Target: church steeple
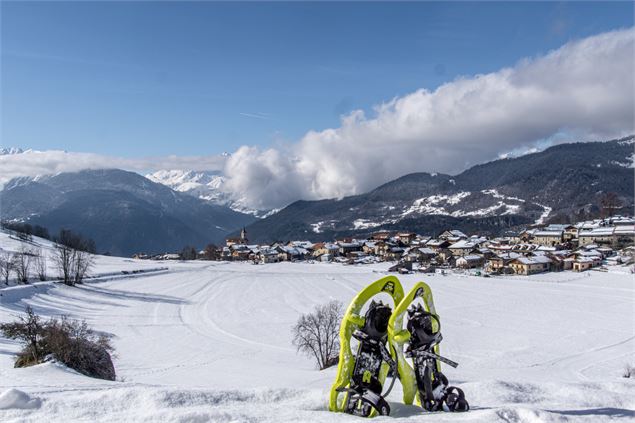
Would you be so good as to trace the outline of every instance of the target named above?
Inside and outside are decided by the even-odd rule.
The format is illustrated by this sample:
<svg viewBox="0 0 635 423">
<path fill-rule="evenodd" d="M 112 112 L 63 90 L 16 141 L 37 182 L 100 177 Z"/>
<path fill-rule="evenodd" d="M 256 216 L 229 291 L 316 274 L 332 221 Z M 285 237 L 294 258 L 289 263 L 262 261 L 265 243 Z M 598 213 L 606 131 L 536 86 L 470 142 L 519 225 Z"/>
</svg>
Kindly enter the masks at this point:
<svg viewBox="0 0 635 423">
<path fill-rule="evenodd" d="M 247 240 L 246 235 L 247 233 L 245 227 L 243 227 L 240 234 L 241 241 L 244 243 L 246 243 Z"/>
</svg>

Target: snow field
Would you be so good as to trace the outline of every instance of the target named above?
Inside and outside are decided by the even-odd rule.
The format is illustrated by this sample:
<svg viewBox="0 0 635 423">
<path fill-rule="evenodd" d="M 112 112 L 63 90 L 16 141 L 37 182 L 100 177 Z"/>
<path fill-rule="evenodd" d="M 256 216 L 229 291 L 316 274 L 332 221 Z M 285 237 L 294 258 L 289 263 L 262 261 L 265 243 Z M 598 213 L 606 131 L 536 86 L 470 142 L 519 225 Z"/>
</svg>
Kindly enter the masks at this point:
<svg viewBox="0 0 635 423">
<path fill-rule="evenodd" d="M 334 264 L 282 263 L 256 266 L 244 263 L 168 263 L 169 270 L 159 273 L 94 282 L 72 288 L 53 283 L 0 289 L 0 321 L 10 321 L 28 305 L 44 316 L 66 315 L 86 320 L 93 328 L 112 334 L 116 353 L 114 360 L 119 382 L 110 382 L 87 378 L 54 362 L 23 369 L 13 369 L 13 355 L 19 348 L 15 342 L 0 338 L 0 393 L 0 422 L 124 421 L 129 422 L 357 422 L 360 418 L 327 412 L 327 397 L 335 370 L 317 371 L 309 358 L 297 354 L 291 343 L 291 328 L 300 314 L 335 298 L 347 304 L 362 287 L 383 276 L 387 265 L 349 266 Z M 461 364 L 457 369 L 443 366 L 451 383 L 464 389 L 473 411 L 463 414 L 430 414 L 417 407 L 400 404 L 401 389 L 398 382 L 388 399 L 393 413 L 376 421 L 459 422 L 535 422 L 635 420 L 635 380 L 621 378 L 625 364 L 635 364 L 635 280 L 627 273 L 567 272 L 521 277 L 487 278 L 460 276 L 399 275 L 406 291 L 422 279 L 432 287 L 444 337 L 441 353 Z M 132 264 L 125 258 L 99 258 L 96 273 Z"/>
</svg>

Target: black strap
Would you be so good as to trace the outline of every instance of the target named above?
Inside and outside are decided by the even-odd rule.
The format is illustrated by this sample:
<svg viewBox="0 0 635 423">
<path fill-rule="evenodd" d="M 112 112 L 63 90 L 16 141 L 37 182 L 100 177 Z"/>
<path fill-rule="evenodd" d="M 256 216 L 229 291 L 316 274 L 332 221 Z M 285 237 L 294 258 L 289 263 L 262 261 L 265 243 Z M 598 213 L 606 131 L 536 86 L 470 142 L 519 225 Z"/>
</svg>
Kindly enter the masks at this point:
<svg viewBox="0 0 635 423">
<path fill-rule="evenodd" d="M 438 360 L 449 365 L 454 368 L 458 367 L 459 363 L 453 361 L 449 359 L 439 355 L 431 351 L 429 351 L 423 347 L 410 351 L 410 355 L 420 355 L 426 358 Z"/>
</svg>

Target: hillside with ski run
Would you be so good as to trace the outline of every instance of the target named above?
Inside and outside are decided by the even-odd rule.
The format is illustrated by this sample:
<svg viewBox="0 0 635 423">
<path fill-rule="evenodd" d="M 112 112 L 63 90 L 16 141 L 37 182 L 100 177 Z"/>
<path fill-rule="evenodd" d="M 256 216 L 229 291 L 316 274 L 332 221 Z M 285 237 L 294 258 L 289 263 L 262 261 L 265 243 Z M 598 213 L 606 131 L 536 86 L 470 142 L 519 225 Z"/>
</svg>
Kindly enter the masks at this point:
<svg viewBox="0 0 635 423">
<path fill-rule="evenodd" d="M 65 315 L 87 321 L 94 329 L 113 335 L 118 382 L 90 379 L 53 362 L 22 369 L 13 369 L 13 354 L 19 350 L 19 344 L 0 337 L 0 422 L 66 422 L 71 421 L 136 422 L 232 421 L 267 422 L 357 422 L 360 418 L 327 412 L 327 395 L 334 377 L 334 368 L 318 372 L 310 358 L 297 354 L 291 343 L 291 327 L 301 314 L 335 298 L 347 304 L 362 287 L 386 274 L 387 263 L 368 266 L 348 266 L 324 263 L 281 263 L 257 266 L 245 263 L 205 262 L 167 262 L 167 269 L 145 274 L 121 274 L 138 269 L 152 270 L 148 261 L 98 256 L 92 273 L 103 277 L 74 288 L 51 282 L 0 288 L 0 322 L 12 321 L 28 305 L 44 317 Z M 625 365 L 635 363 L 635 321 L 633 314 L 635 283 L 629 268 L 614 267 L 605 272 L 565 273 L 486 278 L 462 275 L 404 275 L 399 277 L 407 291 L 421 278 L 431 285 L 443 326 L 442 354 L 461 363 L 457 369 L 443 367 L 450 380 L 465 390 L 473 410 L 464 414 L 424 413 L 419 407 L 401 405 L 399 383 L 388 398 L 393 414 L 380 420 L 400 422 L 587 422 L 632 421 L 635 416 L 635 383 L 622 377 Z M 0 232 L 0 248 L 18 252 L 21 242 Z M 36 237 L 30 247 L 40 247 L 50 258 L 52 245 Z"/>
</svg>

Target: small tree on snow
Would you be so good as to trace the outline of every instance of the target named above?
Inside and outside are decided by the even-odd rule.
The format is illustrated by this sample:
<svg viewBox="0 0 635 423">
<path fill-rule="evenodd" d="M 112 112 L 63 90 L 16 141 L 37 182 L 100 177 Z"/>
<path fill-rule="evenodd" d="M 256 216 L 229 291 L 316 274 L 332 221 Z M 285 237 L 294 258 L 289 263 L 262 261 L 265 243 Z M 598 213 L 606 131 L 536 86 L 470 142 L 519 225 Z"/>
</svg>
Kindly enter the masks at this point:
<svg viewBox="0 0 635 423">
<path fill-rule="evenodd" d="M 73 278 L 75 284 L 81 284 L 91 268 L 93 267 L 94 261 L 92 254 L 85 251 L 77 250 L 74 251 L 73 272 Z"/>
<path fill-rule="evenodd" d="M 13 269 L 13 258 L 11 253 L 3 250 L 4 251 L 0 251 L 0 276 L 6 285 L 8 285 L 9 278 L 11 273 Z"/>
<path fill-rule="evenodd" d="M 28 281 L 31 264 L 32 257 L 32 253 L 25 248 L 23 246 L 18 253 L 13 254 L 13 266 L 17 276 L 18 281 L 23 283 L 27 283 Z"/>
<path fill-rule="evenodd" d="M 36 315 L 31 307 L 27 305 L 26 310 L 26 316 L 20 316 L 19 321 L 11 323 L 4 323 L 0 324 L 0 332 L 6 337 L 10 339 L 16 339 L 24 342 L 24 348 L 22 352 L 23 360 L 29 363 L 36 364 L 42 361 L 44 357 L 43 350 L 44 352 L 43 339 L 44 329 L 40 317 Z"/>
<path fill-rule="evenodd" d="M 60 243 L 55 245 L 54 261 L 58 271 L 59 271 L 59 276 L 63 281 L 66 285 L 73 285 L 73 260 L 74 250 L 70 247 Z"/>
<path fill-rule="evenodd" d="M 46 258 L 43 254 L 41 249 L 38 249 L 33 252 L 33 258 L 35 271 L 37 276 L 40 281 L 45 281 L 47 277 L 47 267 Z"/>
<path fill-rule="evenodd" d="M 314 357 L 319 368 L 324 369 L 336 363 L 339 351 L 339 341 L 338 332 L 343 313 L 343 307 L 341 302 L 333 300 L 327 304 L 316 306 L 313 313 L 303 314 L 293 328 L 293 343 L 296 347 L 298 351 Z"/>
<path fill-rule="evenodd" d="M 77 250 L 61 244 L 57 244 L 55 250 L 54 260 L 60 275 L 60 277 L 66 285 L 72 286 L 76 284 L 81 284 L 93 265 L 94 261 L 92 255 L 85 251 Z"/>
</svg>

